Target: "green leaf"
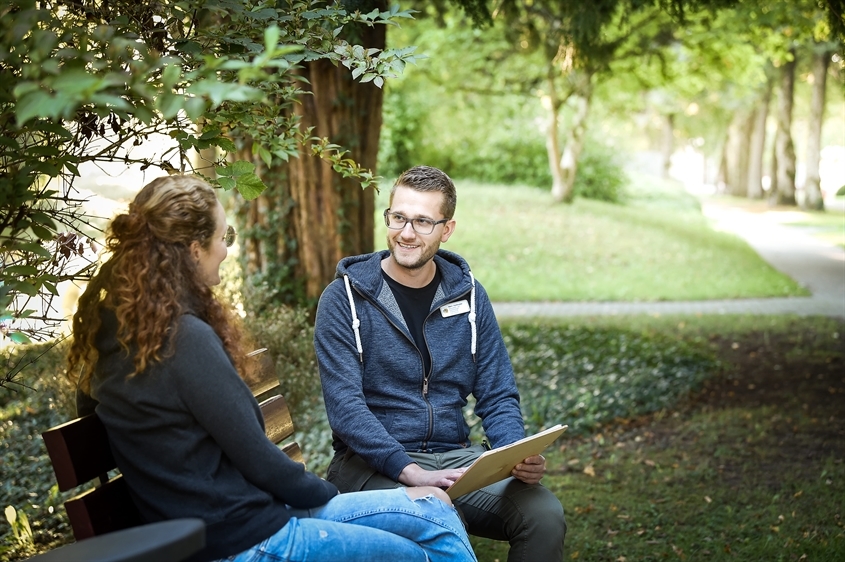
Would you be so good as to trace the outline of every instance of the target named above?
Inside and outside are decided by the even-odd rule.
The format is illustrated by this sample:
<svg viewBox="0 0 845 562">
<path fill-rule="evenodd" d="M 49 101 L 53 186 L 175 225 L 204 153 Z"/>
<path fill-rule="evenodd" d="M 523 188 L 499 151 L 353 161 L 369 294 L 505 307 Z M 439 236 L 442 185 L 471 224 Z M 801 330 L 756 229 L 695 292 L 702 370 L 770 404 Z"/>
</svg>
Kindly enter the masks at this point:
<svg viewBox="0 0 845 562">
<path fill-rule="evenodd" d="M 221 133 L 221 128 L 216 125 L 205 125 L 203 128 L 199 138 L 203 140 L 207 140 L 219 136 Z"/>
<path fill-rule="evenodd" d="M 41 156 L 46 157 L 50 157 L 59 155 L 60 151 L 56 148 L 52 146 L 40 145 L 35 145 L 37 146 L 32 146 L 26 149 L 26 153 L 39 157 Z"/>
<path fill-rule="evenodd" d="M 191 97 L 186 100 L 184 108 L 186 113 L 191 120 L 196 121 L 206 113 L 207 102 L 203 99 L 199 97 Z"/>
<path fill-rule="evenodd" d="M 83 68 L 74 68 L 66 70 L 55 79 L 52 85 L 54 89 L 59 97 L 66 96 L 75 97 L 93 93 L 105 86 L 104 80 L 100 77 L 91 73 Z"/>
<path fill-rule="evenodd" d="M 29 215 L 31 219 L 35 222 L 39 223 L 55 230 L 56 230 L 56 225 L 53 219 L 47 214 L 43 212 L 39 211 L 35 211 Z"/>
<path fill-rule="evenodd" d="M 147 125 L 151 124 L 155 118 L 155 114 L 151 110 L 146 107 L 142 105 L 137 105 L 134 110 L 135 117 L 141 122 Z"/>
<path fill-rule="evenodd" d="M 0 136 L 0 144 L 8 147 L 13 150 L 19 150 L 20 146 L 16 139 L 11 137 L 4 136 Z"/>
<path fill-rule="evenodd" d="M 47 280 L 43 281 L 43 285 L 52 295 L 57 296 L 59 295 L 58 290 L 55 284 L 47 281 L 45 281 Z"/>
<path fill-rule="evenodd" d="M 228 191 L 236 187 L 236 182 L 233 178 L 229 177 L 219 177 L 218 180 L 219 185 L 225 190 Z"/>
<path fill-rule="evenodd" d="M 273 52 L 275 49 L 278 43 L 280 35 L 280 31 L 277 25 L 272 25 L 265 30 L 264 35 L 265 48 L 267 52 Z"/>
<path fill-rule="evenodd" d="M 27 335 L 22 332 L 17 332 L 13 332 L 9 334 L 9 338 L 15 343 L 22 344 L 29 344 L 33 342 Z"/>
<path fill-rule="evenodd" d="M 58 116 L 57 106 L 58 106 L 57 100 L 44 91 L 35 91 L 24 96 L 18 100 L 15 109 L 15 116 L 19 128 L 31 119 L 38 117 L 49 118 L 54 118 Z"/>
<path fill-rule="evenodd" d="M 45 248 L 39 244 L 35 243 L 27 242 L 14 242 L 11 246 L 11 250 L 33 253 L 49 259 L 53 255 Z"/>
<path fill-rule="evenodd" d="M 166 65 L 161 78 L 163 87 L 168 90 L 173 88 L 175 86 L 181 75 L 181 66 L 171 63 Z"/>
<path fill-rule="evenodd" d="M 59 167 L 49 162 L 39 162 L 33 166 L 33 169 L 51 177 L 56 177 L 60 175 L 61 171 Z"/>
<path fill-rule="evenodd" d="M 21 265 L 13 265 L 15 266 L 10 266 L 3 269 L 4 275 L 8 274 L 10 276 L 33 276 L 38 274 L 38 270 L 35 266 Z"/>
<path fill-rule="evenodd" d="M 232 140 L 224 137 L 219 138 L 214 140 L 213 144 L 228 152 L 232 152 L 236 151 L 236 146 Z"/>
<path fill-rule="evenodd" d="M 21 281 L 7 283 L 12 287 L 12 291 L 25 294 L 32 297 L 36 296 L 38 292 L 37 288 L 32 284 L 27 282 Z"/>
<path fill-rule="evenodd" d="M 54 235 L 51 231 L 38 224 L 32 224 L 30 227 L 35 235 L 42 240 L 52 240 Z"/>
<path fill-rule="evenodd" d="M 248 174 L 252 173 L 255 169 L 255 165 L 248 161 L 243 160 L 239 160 L 234 162 L 228 167 L 232 169 L 232 175 L 237 176 Z"/>
<path fill-rule="evenodd" d="M 194 41 L 177 41 L 175 44 L 175 48 L 179 51 L 183 53 L 188 54 L 197 55 L 202 53 L 202 46 L 198 43 Z"/>
<path fill-rule="evenodd" d="M 258 153 L 260 157 L 265 164 L 268 168 L 271 166 L 272 158 L 272 154 L 268 149 L 263 146 L 258 145 Z"/>
<path fill-rule="evenodd" d="M 175 118 L 183 106 L 184 98 L 181 96 L 165 92 L 160 95 L 155 101 L 155 105 L 165 119 L 168 120 Z"/>
<path fill-rule="evenodd" d="M 73 134 L 60 124 L 54 122 L 42 120 L 32 125 L 33 129 L 48 133 L 54 134 L 65 140 L 73 140 Z"/>
<path fill-rule="evenodd" d="M 256 174 L 245 174 L 237 177 L 237 191 L 243 196 L 245 200 L 250 201 L 258 197 L 266 188 L 266 186 Z"/>
</svg>

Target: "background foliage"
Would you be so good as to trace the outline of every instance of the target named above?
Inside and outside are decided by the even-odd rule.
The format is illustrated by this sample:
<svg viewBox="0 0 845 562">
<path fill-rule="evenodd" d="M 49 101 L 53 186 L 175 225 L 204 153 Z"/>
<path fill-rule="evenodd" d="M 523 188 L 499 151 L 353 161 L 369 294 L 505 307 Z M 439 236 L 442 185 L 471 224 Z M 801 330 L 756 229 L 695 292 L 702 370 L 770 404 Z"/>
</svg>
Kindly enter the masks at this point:
<svg viewBox="0 0 845 562">
<path fill-rule="evenodd" d="M 344 10 L 342 6 L 255 0 L 184 0 L 156 3 L 82 1 L 73 3 L 15 0 L 0 7 L 4 24 L 0 38 L 0 258 L 0 336 L 19 341 L 49 338 L 58 320 L 51 304 L 61 281 L 85 279 L 92 271 L 96 255 L 95 232 L 81 210 L 82 199 L 72 184 L 83 171 L 110 164 L 199 173 L 226 190 L 236 189 L 247 200 L 256 198 L 266 187 L 256 174 L 254 162 L 227 158 L 245 146 L 259 161 L 286 160 L 299 153 L 301 144 L 330 164 L 337 173 L 371 182 L 373 174 L 346 157 L 344 149 L 299 127 L 299 118 L 290 110 L 303 92 L 297 70 L 305 62 L 324 58 L 347 68 L 356 79 L 381 85 L 385 77 L 399 73 L 414 50 L 365 50 L 340 38 L 346 24 L 383 25 L 408 14 L 397 9 L 364 13 Z M 208 159 L 195 165 L 190 156 L 196 151 Z"/>
</svg>

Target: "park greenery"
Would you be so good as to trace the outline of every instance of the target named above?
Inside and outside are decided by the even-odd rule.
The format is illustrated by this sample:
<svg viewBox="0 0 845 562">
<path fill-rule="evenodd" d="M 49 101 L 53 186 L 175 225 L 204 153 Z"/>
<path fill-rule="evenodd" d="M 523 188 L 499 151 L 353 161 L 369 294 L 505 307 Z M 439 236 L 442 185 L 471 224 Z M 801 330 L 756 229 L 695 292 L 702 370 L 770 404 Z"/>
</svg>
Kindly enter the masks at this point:
<svg viewBox="0 0 845 562">
<path fill-rule="evenodd" d="M 0 137 L 3 271 L 0 275 L 2 337 L 22 341 L 52 338 L 56 319 L 51 303 L 61 281 L 82 281 L 91 274 L 102 235 L 83 213 L 74 181 L 82 171 L 109 164 L 161 173 L 193 171 L 238 194 L 233 205 L 246 242 L 240 259 L 249 282 L 272 286 L 253 307 L 257 310 L 280 303 L 313 305 L 341 256 L 372 250 L 373 190 L 377 172 L 388 176 L 419 162 L 440 166 L 456 177 L 491 183 L 517 183 L 550 188 L 554 200 L 572 201 L 577 196 L 613 200 L 622 182 L 605 164 L 645 149 L 660 153 L 665 174 L 673 151 L 696 148 L 710 159 L 713 179 L 734 194 L 762 197 L 764 164 L 770 181 L 769 197 L 794 204 L 797 164 L 807 171 L 802 203 L 818 208 L 820 149 L 843 136 L 842 126 L 824 117 L 841 104 L 841 88 L 843 19 L 834 1 L 762 2 L 755 0 L 608 0 L 597 4 L 567 0 L 489 3 L 482 0 L 407 4 L 405 10 L 382 1 L 308 2 L 256 0 L 172 0 L 158 3 L 16 0 L 3 6 L 2 111 Z"/>
<path fill-rule="evenodd" d="M 799 295 L 807 292 L 761 259 L 744 241 L 729 233 L 714 231 L 695 200 L 676 182 L 633 176 L 622 192 L 626 204 L 613 204 L 581 198 L 569 206 L 549 206 L 547 193 L 529 187 L 487 185 L 470 182 L 458 182 L 459 202 L 456 213 L 458 233 L 443 246 L 466 258 L 494 301 L 619 301 L 688 300 Z"/>
<path fill-rule="evenodd" d="M 741 339 L 761 326 L 771 326 L 772 338 L 837 331 L 828 320 L 814 319 L 798 323 L 755 318 L 656 318 L 647 317 L 503 321 L 502 329 L 517 376 L 526 428 L 533 431 L 558 422 L 569 424 L 573 450 L 551 453 L 557 468 L 546 481 L 558 491 L 576 531 L 571 532 L 570 554 L 604 553 L 607 544 L 605 526 L 619 514 L 638 514 L 635 521 L 623 529 L 645 558 L 663 551 L 666 521 L 689 520 L 685 505 L 671 498 L 672 488 L 660 496 L 658 505 L 640 513 L 632 507 L 638 501 L 651 506 L 655 498 L 646 460 L 658 462 L 633 444 L 622 451 L 610 437 L 649 415 L 660 417 L 683 408 L 689 398 L 730 368 L 730 361 L 711 346 L 714 337 Z M 16 523 L 0 527 L 3 531 L 1 560 L 17 560 L 72 540 L 62 504 L 71 493 L 59 493 L 39 433 L 74 416 L 73 390 L 64 377 L 65 341 L 5 347 L 0 358 L 3 368 L 14 372 L 25 368 L 25 384 L 0 391 L 0 436 L 3 444 L 1 488 Z M 256 346 L 269 347 L 275 373 L 293 409 L 299 443 L 303 446 L 309 468 L 323 474 L 331 455 L 331 437 L 321 397 L 308 313 L 303 309 L 279 307 L 262 312 L 247 311 L 243 322 Z M 627 205 L 597 201 L 576 201 L 572 209 L 600 216 L 618 209 L 638 208 L 649 215 L 680 213 L 680 222 L 691 224 L 688 237 L 708 239 L 713 233 L 701 218 L 698 202 L 674 184 L 650 180 L 662 198 L 627 199 Z M 480 197 L 494 188 L 459 182 L 461 210 L 479 206 L 483 216 L 487 205 L 508 205 L 516 222 L 533 222 L 547 205 L 541 191 L 507 189 L 498 197 Z M 492 237 L 489 247 L 531 247 L 508 229 L 492 229 L 480 218 L 459 222 L 460 238 Z M 221 296 L 242 309 L 245 297 L 238 261 L 230 258 L 225 263 Z M 699 286 L 705 299 L 717 284 L 706 274 L 732 259 L 730 252 L 716 252 L 687 267 L 700 272 Z M 688 544 L 722 532 L 723 512 L 700 528 L 678 530 L 673 544 L 689 552 Z M 759 511 L 744 512 L 715 490 L 706 494 L 738 511 L 729 513 L 732 523 L 756 528 Z M 656 257 L 674 245 L 679 234 L 672 229 L 657 229 L 649 246 Z M 475 540 L 481 561 L 503 557 L 500 543 Z M 609 274 L 620 286 L 636 286 L 636 269 L 620 268 Z M 760 258 L 750 253 L 742 267 L 750 284 L 759 273 Z M 632 230 L 643 221 L 637 213 L 613 215 L 623 229 Z M 818 361 L 836 360 L 837 352 L 823 346 L 807 350 Z M 604 484 L 588 480 L 585 488 L 583 469 L 605 466 L 598 473 Z M 470 403 L 466 413 L 475 438 L 483 437 Z M 714 486 L 712 469 L 696 471 L 702 485 Z M 659 453 L 668 457 L 692 455 L 687 445 Z M 812 504 L 824 514 L 833 509 L 818 495 Z M 584 244 L 582 252 L 604 252 L 604 245 Z M 725 425 L 715 424 L 709 439 L 715 441 Z M 633 482 L 638 486 L 623 493 L 615 486 Z M 603 244 L 621 244 L 625 237 L 611 236 Z M 628 512 L 608 512 L 613 506 L 627 506 Z M 759 504 L 763 489 L 747 501 Z M 800 354 L 803 348 L 789 345 L 782 347 Z M 739 548 L 732 536 L 723 539 Z M 799 481 L 786 486 L 804 486 Z M 829 528 L 822 535 L 830 539 Z M 529 297 L 517 294 L 518 301 Z"/>
<path fill-rule="evenodd" d="M 398 9 L 348 12 L 338 5 L 216 0 L 188 0 L 157 3 L 115 2 L 43 2 L 16 0 L 0 7 L 4 27 L 0 39 L 0 163 L 0 330 L 3 338 L 18 342 L 54 338 L 57 318 L 51 302 L 61 281 L 84 281 L 93 272 L 100 235 L 83 210 L 74 182 L 82 170 L 112 164 L 172 172 L 197 172 L 225 190 L 236 190 L 245 201 L 257 198 L 267 186 L 256 173 L 256 163 L 287 160 L 305 150 L 322 158 L 339 176 L 354 176 L 365 186 L 374 175 L 346 156 L 346 150 L 302 126 L 292 107 L 303 93 L 298 69 L 308 61 L 327 60 L 344 68 L 356 79 L 381 86 L 385 77 L 394 76 L 413 57 L 412 50 L 368 50 L 345 40 L 347 26 L 382 26 L 408 15 Z M 137 146 L 158 144 L 152 154 L 138 155 Z M 206 161 L 189 158 L 200 150 Z"/>
<path fill-rule="evenodd" d="M 104 220 L 86 215 L 74 180 L 97 169 L 131 168 L 153 174 L 194 172 L 214 183 L 240 226 L 239 263 L 229 263 L 221 293 L 241 311 L 252 340 L 269 346 L 311 470 L 324 471 L 331 450 L 314 361 L 309 310 L 343 255 L 374 250 L 384 235 L 379 221 L 392 176 L 418 163 L 440 166 L 459 182 L 458 231 L 446 247 L 466 257 L 494 300 L 673 300 L 803 295 L 807 291 L 763 262 L 740 239 L 711 229 L 696 200 L 669 176 L 673 155 L 694 152 L 705 159 L 698 178 L 750 204 L 762 201 L 821 210 L 822 183 L 823 148 L 842 144 L 845 133 L 843 92 L 845 18 L 836 0 L 539 0 L 406 2 L 390 8 L 385 1 L 164 0 L 159 2 L 14 0 L 0 7 L 0 337 L 17 345 L 0 347 L 0 479 L 7 525 L 0 524 L 0 560 L 19 560 L 72 540 L 39 432 L 73 416 L 72 391 L 64 380 L 64 350 L 53 300 L 62 281 L 84 282 L 96 267 Z M 681 559 L 838 560 L 845 554 L 839 506 L 844 478 L 841 450 L 825 444 L 820 424 L 841 437 L 841 412 L 827 395 L 843 392 L 839 379 L 826 380 L 843 364 L 842 322 L 825 319 L 702 318 L 632 318 L 505 322 L 502 329 L 517 372 L 527 429 L 568 422 L 571 437 L 548 457 L 553 469 L 544 482 L 561 497 L 570 523 L 569 558 L 608 561 Z M 734 393 L 792 373 L 798 380 L 823 381 L 776 403 L 733 403 Z M 841 217 L 802 213 L 798 221 L 842 241 Z M 505 559 L 503 544 L 473 539 L 480 561 Z M 773 462 L 785 442 L 805 455 Z M 656 155 L 656 164 L 636 166 L 642 153 Z M 741 366 L 759 356 L 762 362 L 752 369 Z"/>
<path fill-rule="evenodd" d="M 685 10 L 683 24 L 652 2 L 635 2 L 624 11 L 598 14 L 586 29 L 600 24 L 602 46 L 592 44 L 588 32 L 589 61 L 577 57 L 578 38 L 573 39 L 572 51 L 548 42 L 543 21 L 554 21 L 562 29 L 582 23 L 583 12 L 566 13 L 565 2 L 537 2 L 525 10 L 549 8 L 536 16 L 503 14 L 482 30 L 468 28 L 460 17 L 422 17 L 390 34 L 397 44 L 412 43 L 430 57 L 387 84 L 381 172 L 399 171 L 420 160 L 455 172 L 456 176 L 488 182 L 518 182 L 552 189 L 566 176 L 568 181 L 577 181 L 582 157 L 606 145 L 623 158 L 648 150 L 660 156 L 658 170 L 668 171 L 673 152 L 692 147 L 709 160 L 705 182 L 721 182 L 732 194 L 759 198 L 765 194 L 783 201 L 795 190 L 795 159 L 806 167 L 807 191 L 815 180 L 818 146 L 839 145 L 845 133 L 841 120 L 823 118 L 842 112 L 842 43 L 816 2 L 740 2 L 725 10 Z M 791 126 L 788 147 L 776 145 L 777 129 Z M 779 166 L 792 169 L 779 188 L 775 185 Z M 778 81 L 783 73 L 794 79 L 786 90 Z M 762 176 L 770 177 L 775 188 L 763 191 Z M 554 169 L 558 163 L 575 166 L 575 173 Z M 559 141 L 563 155 L 547 156 Z M 787 104 L 784 116 L 774 102 Z M 824 72 L 814 66 L 819 60 L 825 61 Z"/>
<path fill-rule="evenodd" d="M 546 455 L 550 470 L 544 481 L 560 498 L 568 513 L 567 559 L 608 560 L 661 560 L 668 556 L 692 560 L 798 560 L 801 555 L 831 562 L 845 554 L 845 537 L 839 513 L 845 471 L 835 440 L 841 428 L 841 403 L 826 396 L 842 392 L 841 367 L 845 357 L 841 339 L 845 329 L 841 321 L 820 318 L 702 317 L 638 317 L 503 321 L 503 333 L 513 360 L 528 428 L 538 428 L 561 422 L 570 424 L 570 433 Z M 0 434 L 3 446 L 2 496 L 13 508 L 18 524 L 0 526 L 0 561 L 16 561 L 72 540 L 62 504 L 70 493 L 59 493 L 39 433 L 73 415 L 73 389 L 63 380 L 63 349 L 42 343 L 4 349 L 2 360 L 6 364 L 37 359 L 30 389 L 0 396 Z M 304 445 L 309 468 L 322 474 L 330 456 L 330 436 L 313 369 L 300 371 L 302 385 L 310 381 L 309 399 L 293 406 L 298 441 Z M 505 543 L 473 538 L 479 560 L 486 562 L 505 558 Z M 778 401 L 772 404 L 754 395 L 755 389 L 781 389 Z M 304 364 L 313 360 L 303 346 L 290 359 Z M 808 388 L 795 388 L 779 378 L 791 373 Z M 20 522 L 25 518 L 32 532 L 27 534 Z"/>
</svg>

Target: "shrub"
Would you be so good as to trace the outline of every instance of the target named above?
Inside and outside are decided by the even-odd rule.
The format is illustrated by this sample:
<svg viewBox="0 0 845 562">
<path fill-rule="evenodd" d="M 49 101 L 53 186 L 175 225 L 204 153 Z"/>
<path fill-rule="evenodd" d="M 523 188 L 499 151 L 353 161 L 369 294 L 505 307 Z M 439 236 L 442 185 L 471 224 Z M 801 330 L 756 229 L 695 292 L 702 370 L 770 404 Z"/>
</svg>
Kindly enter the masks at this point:
<svg viewBox="0 0 845 562">
<path fill-rule="evenodd" d="M 59 493 L 51 465 L 40 433 L 75 416 L 74 389 L 64 376 L 66 348 L 65 343 L 53 343 L 13 346 L 0 350 L 0 364 L 5 371 L 25 367 L 17 378 L 24 386 L 14 385 L 0 389 L 0 441 L 2 449 L 2 479 L 0 479 L 4 508 L 12 505 L 18 518 L 27 517 L 33 533 L 32 542 L 17 540 L 10 524 L 0 523 L 0 560 L 21 559 L 71 540 L 70 528 L 62 504 L 72 493 Z"/>
<path fill-rule="evenodd" d="M 588 140 L 585 144 L 584 151 L 580 157 L 573 189 L 575 197 L 581 197 L 615 203 L 619 203 L 622 190 L 628 180 L 624 171 L 617 159 L 617 154 L 611 147 Z"/>
<path fill-rule="evenodd" d="M 272 360 L 273 376 L 278 378 L 282 392 L 292 412 L 298 440 L 303 450 L 303 454 L 310 470 L 318 472 L 326 468 L 331 457 L 331 434 L 326 417 L 316 357 L 313 346 L 313 330 L 307 309 L 278 306 L 259 313 L 247 313 L 246 323 L 250 335 L 257 347 L 266 347 Z"/>
<path fill-rule="evenodd" d="M 583 434 L 617 418 L 628 418 L 667 408 L 685 396 L 716 370 L 718 365 L 709 354 L 677 341 L 618 329 L 517 324 L 504 327 L 503 334 L 510 353 L 522 399 L 523 416 L 529 433 L 558 423 L 569 424 L 571 433 Z"/>
</svg>

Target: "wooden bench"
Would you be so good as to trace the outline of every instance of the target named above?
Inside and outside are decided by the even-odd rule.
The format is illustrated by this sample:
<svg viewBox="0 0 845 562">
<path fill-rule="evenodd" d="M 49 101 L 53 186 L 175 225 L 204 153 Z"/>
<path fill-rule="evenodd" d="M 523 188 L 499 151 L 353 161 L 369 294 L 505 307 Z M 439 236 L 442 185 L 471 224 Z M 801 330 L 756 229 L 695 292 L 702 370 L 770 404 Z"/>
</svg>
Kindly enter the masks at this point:
<svg viewBox="0 0 845 562">
<path fill-rule="evenodd" d="M 89 484 L 93 481 L 94 487 L 70 499 L 64 504 L 70 521 L 74 536 L 77 541 L 143 524 L 139 513 L 129 493 L 128 487 L 121 475 L 116 474 L 117 467 L 110 448 L 105 428 L 95 413 L 59 425 L 42 433 L 54 470 L 60 491 L 65 491 Z M 279 392 L 278 382 L 274 380 L 251 387 L 253 393 L 259 401 L 265 424 L 266 434 L 271 441 L 278 445 L 293 435 L 294 427 L 290 411 L 284 398 Z M 291 459 L 304 464 L 300 447 L 295 441 L 280 447 Z M 116 475 L 109 477 L 109 472 Z"/>
</svg>

